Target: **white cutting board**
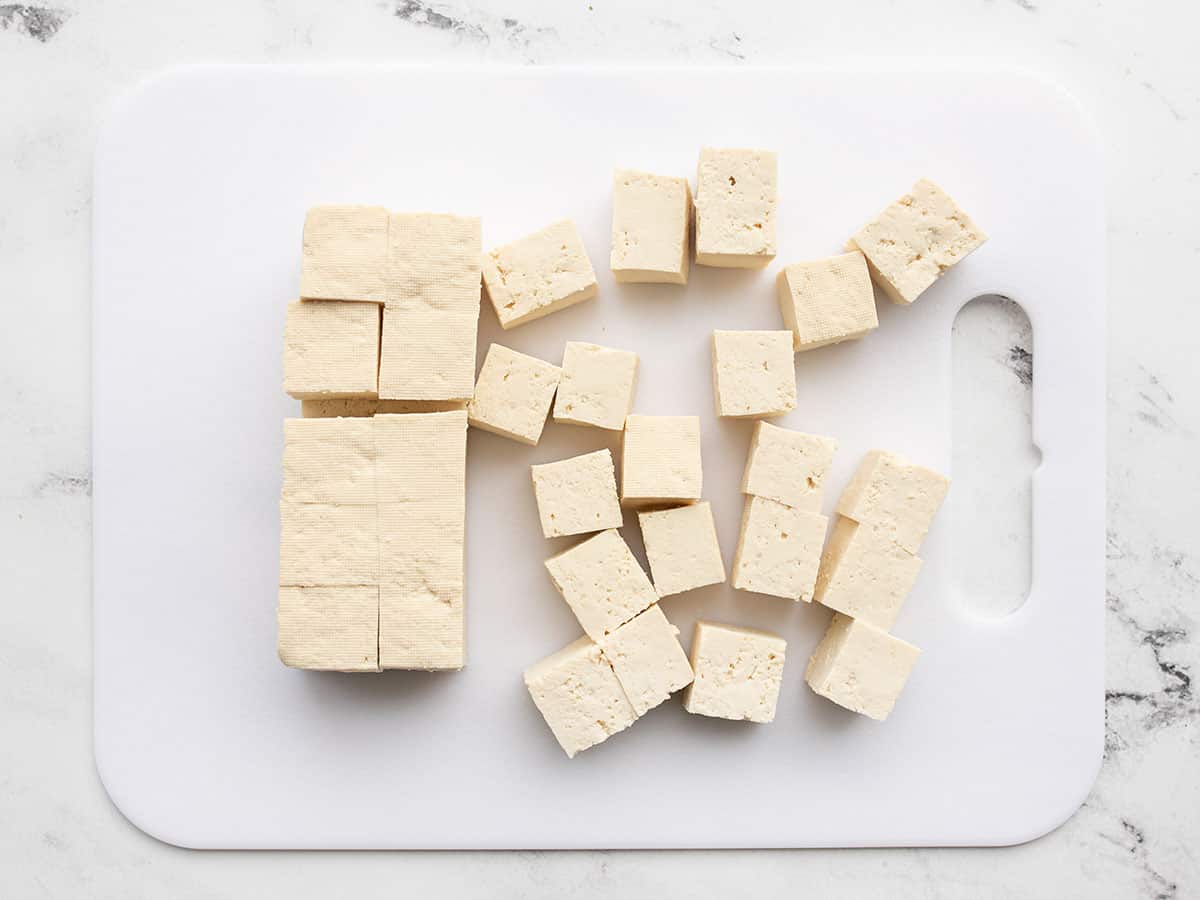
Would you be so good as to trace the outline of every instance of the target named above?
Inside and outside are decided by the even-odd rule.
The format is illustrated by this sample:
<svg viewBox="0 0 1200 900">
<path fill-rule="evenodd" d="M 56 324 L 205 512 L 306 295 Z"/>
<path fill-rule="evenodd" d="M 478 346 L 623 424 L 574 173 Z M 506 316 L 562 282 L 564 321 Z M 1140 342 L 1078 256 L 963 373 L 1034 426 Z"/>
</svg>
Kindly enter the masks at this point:
<svg viewBox="0 0 1200 900">
<path fill-rule="evenodd" d="M 1075 106 L 1058 91 L 1022 74 L 951 71 L 323 68 L 212 66 L 177 70 L 148 82 L 119 104 L 97 147 L 94 264 L 95 749 L 100 773 L 117 806 L 139 827 L 168 842 L 195 847 L 703 847 L 1011 843 L 1058 825 L 1086 797 L 1101 757 L 1104 564 L 1104 229 L 1098 145 Z M 713 587 L 663 601 L 687 644 L 696 615 L 777 630 L 790 642 L 776 722 L 766 727 L 688 716 L 675 699 L 603 745 L 568 761 L 521 685 L 521 670 L 576 637 L 579 629 L 541 566 L 562 545 L 540 537 L 527 466 L 614 443 L 598 430 L 549 425 L 537 449 L 471 430 L 468 481 L 469 668 L 459 674 L 332 675 L 286 670 L 274 654 L 281 418 L 299 413 L 280 388 L 284 305 L 297 294 L 301 224 L 306 206 L 329 201 L 481 214 L 488 246 L 569 215 L 578 223 L 601 281 L 599 299 L 501 335 L 490 307 L 482 309 L 479 360 L 492 339 L 556 362 L 568 338 L 636 350 L 643 361 L 635 411 L 702 416 L 705 496 L 712 501 L 728 566 L 742 506 L 737 487 L 752 425 L 713 417 L 708 341 L 712 328 L 781 328 L 772 282 L 780 263 L 838 253 L 844 238 L 922 175 L 942 182 L 992 238 L 909 309 L 880 304 L 880 328 L 864 341 L 798 355 L 799 408 L 781 424 L 840 438 L 827 511 L 863 452 L 877 445 L 950 470 L 950 325 L 961 304 L 982 293 L 1002 292 L 1025 305 L 1035 333 L 1034 437 L 1044 456 L 1034 484 L 1034 584 L 1027 604 L 1003 620 L 977 615 L 949 581 L 955 525 L 988 512 L 949 503 L 922 549 L 927 566 L 894 631 L 925 650 L 894 715 L 884 725 L 852 715 L 809 692 L 801 675 L 829 614 L 820 608 Z M 618 165 L 691 175 L 701 144 L 768 147 L 780 151 L 779 260 L 764 272 L 694 268 L 688 287 L 616 286 L 607 267 L 611 169 Z M 640 554 L 636 524 L 627 516 L 626 535 Z"/>
</svg>

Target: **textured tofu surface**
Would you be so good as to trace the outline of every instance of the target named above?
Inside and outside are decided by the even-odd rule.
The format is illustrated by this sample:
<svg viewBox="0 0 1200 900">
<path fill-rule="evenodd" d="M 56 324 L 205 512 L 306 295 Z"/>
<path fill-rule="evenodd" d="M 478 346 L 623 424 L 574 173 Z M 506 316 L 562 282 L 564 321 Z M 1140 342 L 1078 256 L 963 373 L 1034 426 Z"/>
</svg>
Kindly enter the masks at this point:
<svg viewBox="0 0 1200 900">
<path fill-rule="evenodd" d="M 737 331 L 715 330 L 713 334 L 712 361 L 715 405 L 717 416 L 746 417 L 781 415 L 795 408 L 797 399 L 794 356 L 791 331 Z"/>
<path fill-rule="evenodd" d="M 559 383 L 561 371 L 558 366 L 518 352 L 498 344 L 492 344 L 482 366 L 472 399 L 466 407 L 470 425 L 531 445 L 538 443 Z"/>
<path fill-rule="evenodd" d="M 300 296 L 306 299 L 360 301 L 383 303 L 386 295 L 385 276 L 389 222 L 387 210 L 381 207 L 340 205 L 324 205 L 310 208 L 307 212 L 303 230 Z"/>
<path fill-rule="evenodd" d="M 764 268 L 776 255 L 777 159 L 775 152 L 752 149 L 702 148 L 699 159 L 695 205 L 695 235 L 696 263 L 709 266 L 749 268 Z"/>
<path fill-rule="evenodd" d="M 629 415 L 626 420 L 622 445 L 621 502 L 630 505 L 689 502 L 700 499 L 702 486 L 702 469 L 700 439 L 700 421 L 698 416 L 659 416 Z"/>
<path fill-rule="evenodd" d="M 339 586 L 376 585 L 379 581 L 379 551 L 376 506 L 372 505 L 353 505 L 318 503 L 298 503 L 284 499 L 280 504 L 281 523 L 280 582 L 281 586 Z"/>
<path fill-rule="evenodd" d="M 376 475 L 379 502 L 399 502 L 433 500 L 446 500 L 459 509 L 464 502 L 465 484 L 465 454 L 467 419 L 464 409 L 443 412 L 402 414 L 377 414 L 373 420 L 376 461 Z"/>
<path fill-rule="evenodd" d="M 379 588 L 379 660 L 381 669 L 430 670 L 459 670 L 465 665 L 465 616 L 463 591 L 460 578 L 457 585 L 419 577 L 381 584 Z"/>
<path fill-rule="evenodd" d="M 881 450 L 872 450 L 866 454 L 837 504 L 837 513 L 858 522 L 870 524 L 910 553 L 917 553 L 949 489 L 949 479 L 930 469 L 912 464 L 897 454 Z"/>
<path fill-rule="evenodd" d="M 553 411 L 555 421 L 579 425 L 588 425 L 615 431 L 622 430 L 627 416 L 632 408 L 638 369 L 637 353 L 608 348 L 586 342 L 566 342 L 561 375 Z"/>
<path fill-rule="evenodd" d="M 781 270 L 777 277 L 777 297 L 786 327 L 792 331 L 794 350 L 802 351 L 861 337 L 878 326 L 874 293 L 865 257 L 856 250 L 838 256 L 792 264 Z"/>
<path fill-rule="evenodd" d="M 543 535 L 548 538 L 593 532 L 622 527 L 622 514 L 617 493 L 614 465 L 611 452 L 607 448 L 555 462 L 531 466 L 532 479 Z"/>
<path fill-rule="evenodd" d="M 350 399 L 317 399 L 301 401 L 302 417 L 307 418 L 352 417 L 369 417 L 377 414 L 442 412 L 465 409 L 466 400 L 453 401 Z"/>
<path fill-rule="evenodd" d="M 554 584 L 575 615 L 586 634 L 594 640 L 600 640 L 658 600 L 653 586 L 621 535 L 615 530 L 606 530 L 547 560 L 545 564 Z"/>
<path fill-rule="evenodd" d="M 922 565 L 922 560 L 895 543 L 874 527 L 838 515 L 832 533 L 822 555 L 814 598 L 827 607 L 885 630 L 891 628 L 914 585 Z"/>
<path fill-rule="evenodd" d="M 822 506 L 824 487 L 838 444 L 833 438 L 799 432 L 760 421 L 755 424 L 742 481 L 741 492 L 770 499 L 801 510 L 819 512 Z"/>
<path fill-rule="evenodd" d="M 600 644 L 636 714 L 640 716 L 665 701 L 673 693 L 692 683 L 693 675 L 689 660 L 678 640 L 679 630 L 669 622 L 658 604 L 652 606 L 604 638 Z"/>
<path fill-rule="evenodd" d="M 638 516 L 647 557 L 658 596 L 662 597 L 725 581 L 725 571 L 710 504 L 706 501 L 671 509 L 639 512 Z"/>
<path fill-rule="evenodd" d="M 739 589 L 799 601 L 812 602 L 828 520 L 818 513 L 799 510 L 763 497 L 746 496 L 738 543 L 733 562 L 732 587 Z"/>
<path fill-rule="evenodd" d="M 288 305 L 285 327 L 283 363 L 285 392 L 296 398 L 373 398 L 377 395 L 380 331 L 380 311 L 375 304 L 329 301 L 297 301 Z"/>
<path fill-rule="evenodd" d="M 299 503 L 372 504 L 376 503 L 375 454 L 374 424 L 368 419 L 344 418 L 290 418 L 284 420 L 284 437 L 282 498 Z"/>
<path fill-rule="evenodd" d="M 700 620 L 696 622 L 691 649 L 691 664 L 695 679 L 684 696 L 684 707 L 690 713 L 726 719 L 768 723 L 774 720 L 786 653 L 786 640 L 771 633 Z"/>
<path fill-rule="evenodd" d="M 688 274 L 691 195 L 687 179 L 658 175 L 632 170 L 616 170 L 613 181 L 613 199 L 611 267 L 618 282 L 640 282 L 686 284 Z"/>
<path fill-rule="evenodd" d="M 482 259 L 483 282 L 502 328 L 509 329 L 594 297 L 598 288 L 596 277 L 579 232 L 571 220 L 560 220 L 539 231 L 488 252 Z"/>
<path fill-rule="evenodd" d="M 836 613 L 826 633 L 814 651 L 806 667 L 805 679 L 814 692 L 854 712 L 879 720 L 887 719 L 902 691 L 921 650 L 867 623 Z"/>
<path fill-rule="evenodd" d="M 291 667 L 318 671 L 379 672 L 378 639 L 378 619 L 379 587 L 361 585 L 357 586 L 280 586 L 278 600 L 278 651 L 281 662 Z"/>
</svg>

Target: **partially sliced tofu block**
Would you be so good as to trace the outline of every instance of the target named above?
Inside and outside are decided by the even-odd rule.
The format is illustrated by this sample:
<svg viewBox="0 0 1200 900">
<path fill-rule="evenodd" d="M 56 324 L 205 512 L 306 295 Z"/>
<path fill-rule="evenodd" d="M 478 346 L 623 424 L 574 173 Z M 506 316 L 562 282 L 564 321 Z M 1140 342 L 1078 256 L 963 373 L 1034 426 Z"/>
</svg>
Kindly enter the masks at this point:
<svg viewBox="0 0 1200 900">
<path fill-rule="evenodd" d="M 379 592 L 378 586 L 360 585 L 356 586 L 284 586 L 279 588 L 278 609 L 278 651 L 281 662 L 290 667 L 309 670 L 349 672 L 379 672 L 378 639 Z"/>
</svg>

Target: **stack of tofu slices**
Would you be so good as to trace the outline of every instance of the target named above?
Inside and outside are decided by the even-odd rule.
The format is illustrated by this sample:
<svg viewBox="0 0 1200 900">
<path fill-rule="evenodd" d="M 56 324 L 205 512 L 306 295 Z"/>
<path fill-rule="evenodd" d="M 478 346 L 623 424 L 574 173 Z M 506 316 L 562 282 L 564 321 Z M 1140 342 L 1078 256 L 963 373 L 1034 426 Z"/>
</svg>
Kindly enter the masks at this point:
<svg viewBox="0 0 1200 900">
<path fill-rule="evenodd" d="M 697 621 L 689 659 L 659 602 L 664 598 L 727 581 L 710 503 L 702 499 L 701 423 L 699 416 L 633 414 L 639 359 L 632 351 L 567 341 L 559 365 L 493 343 L 474 378 L 480 283 L 505 330 L 596 296 L 597 278 L 577 228 L 566 219 L 483 254 L 478 219 L 357 207 L 318 207 L 309 211 L 304 230 L 301 300 L 288 307 L 284 389 L 303 401 L 303 418 L 285 420 L 279 619 L 279 655 L 291 667 L 334 670 L 457 669 L 464 665 L 464 473 L 467 424 L 532 446 L 538 443 L 547 420 L 621 434 L 620 473 L 608 448 L 532 467 L 532 482 L 544 538 L 579 538 L 545 562 L 551 581 L 578 620 L 583 635 L 523 673 L 531 696 L 568 757 L 602 742 L 685 688 L 684 708 L 695 714 L 762 723 L 774 720 L 787 648 L 781 636 L 733 625 Z M 948 268 L 981 244 L 985 237 L 943 191 L 925 180 L 856 233 L 841 255 L 785 266 L 775 281 L 784 328 L 774 331 L 713 331 L 711 351 L 716 416 L 756 420 L 741 486 L 745 505 L 730 580 L 735 589 L 825 605 L 837 613 L 806 668 L 812 690 L 855 712 L 882 720 L 890 711 L 920 651 L 888 633 L 922 566 L 917 553 L 949 486 L 945 477 L 884 451 L 870 451 L 840 499 L 830 540 L 821 501 L 838 442 L 760 421 L 796 409 L 795 353 L 862 337 L 877 327 L 873 281 L 893 302 L 910 304 Z M 611 265 L 616 281 L 687 284 L 690 258 L 705 266 L 763 268 L 776 256 L 777 158 L 769 150 L 703 149 L 694 203 L 688 179 L 619 169 L 614 178 Z M 620 532 L 624 510 L 636 511 L 649 568 L 646 573 Z"/>
</svg>

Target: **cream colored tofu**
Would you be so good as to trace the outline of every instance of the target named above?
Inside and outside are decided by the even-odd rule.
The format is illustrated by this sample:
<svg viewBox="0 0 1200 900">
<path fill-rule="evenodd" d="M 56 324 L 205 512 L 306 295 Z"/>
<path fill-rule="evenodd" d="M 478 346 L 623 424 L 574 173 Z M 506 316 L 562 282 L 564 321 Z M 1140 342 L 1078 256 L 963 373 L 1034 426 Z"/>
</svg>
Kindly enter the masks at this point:
<svg viewBox="0 0 1200 900">
<path fill-rule="evenodd" d="M 804 679 L 814 692 L 849 710 L 881 721 L 887 718 L 902 691 L 921 650 L 867 623 L 836 613 L 827 631 L 809 660 Z"/>
<path fill-rule="evenodd" d="M 622 504 L 634 506 L 687 503 L 699 500 L 702 488 L 702 469 L 700 439 L 700 421 L 698 416 L 659 416 L 629 415 L 626 420 L 622 446 L 621 497 Z"/>
<path fill-rule="evenodd" d="M 838 444 L 833 438 L 790 430 L 760 420 L 755 425 L 741 487 L 743 493 L 767 498 L 803 511 L 818 512 L 822 509 L 824 487 Z"/>
<path fill-rule="evenodd" d="M 278 608 L 278 655 L 284 664 L 292 668 L 322 671 L 357 672 L 379 672 L 378 639 L 379 589 L 375 586 L 284 586 L 279 589 Z"/>
<path fill-rule="evenodd" d="M 774 152 L 752 149 L 702 148 L 699 161 L 695 205 L 695 244 L 697 264 L 716 267 L 763 268 L 776 256 L 777 157 Z"/>
<path fill-rule="evenodd" d="M 638 517 L 651 573 L 659 598 L 725 581 L 725 571 L 710 504 L 706 501 L 670 509 L 639 512 Z"/>
<path fill-rule="evenodd" d="M 306 399 L 301 401 L 301 417 L 306 418 L 365 418 L 375 415 L 378 405 L 378 400 L 374 398 L 334 398 L 330 399 Z"/>
<path fill-rule="evenodd" d="M 358 301 L 383 304 L 386 295 L 385 280 L 388 233 L 388 211 L 380 206 L 324 205 L 310 208 L 306 214 L 303 235 L 300 294 L 303 299 Z"/>
<path fill-rule="evenodd" d="M 492 344 L 482 366 L 472 399 L 467 406 L 467 415 L 471 425 L 529 445 L 538 444 L 561 377 L 560 367 L 497 344 Z"/>
<path fill-rule="evenodd" d="M 871 525 L 910 553 L 917 553 L 949 489 L 949 479 L 930 469 L 912 464 L 897 454 L 881 450 L 873 450 L 867 453 L 837 504 L 838 513 L 857 522 Z"/>
<path fill-rule="evenodd" d="M 914 585 L 922 565 L 921 559 L 905 550 L 873 527 L 839 516 L 823 553 L 814 598 L 827 607 L 885 630 L 891 628 Z"/>
<path fill-rule="evenodd" d="M 468 400 L 407 400 L 383 399 L 378 401 L 376 414 L 401 414 L 446 412 L 461 411 L 465 410 Z"/>
<path fill-rule="evenodd" d="M 691 196 L 687 179 L 658 175 L 632 170 L 616 170 L 613 182 L 613 201 L 611 267 L 618 282 L 634 282 L 686 284 L 688 275 Z"/>
<path fill-rule="evenodd" d="M 893 303 L 911 304 L 946 271 L 984 243 L 987 237 L 941 188 L 923 178 L 906 194 L 861 228 L 848 242 L 847 249 L 863 251 L 871 276 Z"/>
<path fill-rule="evenodd" d="M 792 331 L 794 350 L 802 351 L 859 338 L 879 326 L 873 290 L 865 257 L 857 250 L 838 256 L 793 264 L 780 271 L 777 277 L 777 295 L 785 326 Z"/>
<path fill-rule="evenodd" d="M 305 419 L 284 419 L 284 437 L 282 498 L 299 503 L 374 504 L 376 499 L 374 423 L 367 419 L 345 418 Z"/>
<path fill-rule="evenodd" d="M 595 297 L 598 289 L 596 277 L 579 232 L 571 220 L 560 220 L 539 231 L 488 252 L 482 259 L 482 274 L 484 285 L 502 327 L 506 330 Z"/>
<path fill-rule="evenodd" d="M 797 399 L 794 355 L 791 331 L 737 331 L 715 330 L 713 334 L 712 357 L 714 396 L 717 416 L 752 417 L 781 415 L 795 408 Z"/>
<path fill-rule="evenodd" d="M 477 316 L 436 310 L 415 310 L 386 306 L 384 310 L 378 386 L 379 398 L 390 400 L 469 401 L 473 387 Z"/>
<path fill-rule="evenodd" d="M 531 466 L 532 479 L 543 535 L 548 538 L 588 533 L 621 527 L 623 519 L 617 493 L 614 465 L 611 452 L 605 449 L 554 462 Z"/>
<path fill-rule="evenodd" d="M 447 501 L 461 508 L 465 491 L 466 440 L 467 418 L 464 409 L 443 412 L 396 414 L 377 414 L 373 420 L 376 462 L 377 497 L 380 502 Z"/>
<path fill-rule="evenodd" d="M 380 322 L 379 308 L 372 304 L 330 301 L 297 301 L 288 305 L 285 327 L 283 366 L 285 391 L 293 397 L 301 399 L 375 397 L 378 389 Z"/>
<path fill-rule="evenodd" d="M 379 660 L 382 669 L 424 670 L 428 671 L 459 670 L 465 666 L 465 612 L 461 585 L 449 585 L 421 578 L 406 581 L 380 584 L 379 591 Z"/>
<path fill-rule="evenodd" d="M 354 505 L 303 503 L 281 500 L 280 585 L 285 586 L 346 586 L 379 584 L 379 551 L 376 508 L 372 505 Z"/>
<path fill-rule="evenodd" d="M 799 510 L 763 497 L 746 496 L 739 539 L 733 565 L 732 584 L 733 588 L 799 601 L 812 602 L 828 520 L 818 513 Z"/>
<path fill-rule="evenodd" d="M 594 640 L 600 640 L 658 600 L 654 588 L 621 535 L 615 530 L 606 530 L 547 560 L 545 565 L 556 587 L 576 616 L 587 635 Z"/>
<path fill-rule="evenodd" d="M 378 544 L 380 583 L 406 585 L 414 582 L 420 585 L 435 584 L 449 590 L 462 591 L 464 576 L 464 505 L 461 494 L 454 497 L 393 503 L 381 503 L 378 507 Z"/>
<path fill-rule="evenodd" d="M 698 620 L 695 626 L 691 650 L 691 664 L 695 679 L 684 695 L 684 707 L 689 713 L 733 720 L 768 723 L 774 720 L 786 654 L 786 640 L 768 632 Z"/>
<path fill-rule="evenodd" d="M 667 620 L 660 607 L 656 603 L 603 639 L 601 647 L 635 713 L 640 716 L 667 700 L 672 693 L 685 687 L 693 681 L 693 675 L 689 661 L 678 639 L 679 630 Z"/>
<path fill-rule="evenodd" d="M 558 388 L 553 413 L 556 422 L 579 425 L 588 425 L 620 432 L 632 407 L 638 368 L 638 356 L 634 353 L 582 342 L 567 342 L 564 351 L 561 379 Z"/>
<path fill-rule="evenodd" d="M 526 670 L 524 674 L 524 682 L 534 702 L 568 758 L 599 743 L 633 723 L 637 716 L 612 669 L 598 645 L 589 638 L 583 637 Z"/>
</svg>

